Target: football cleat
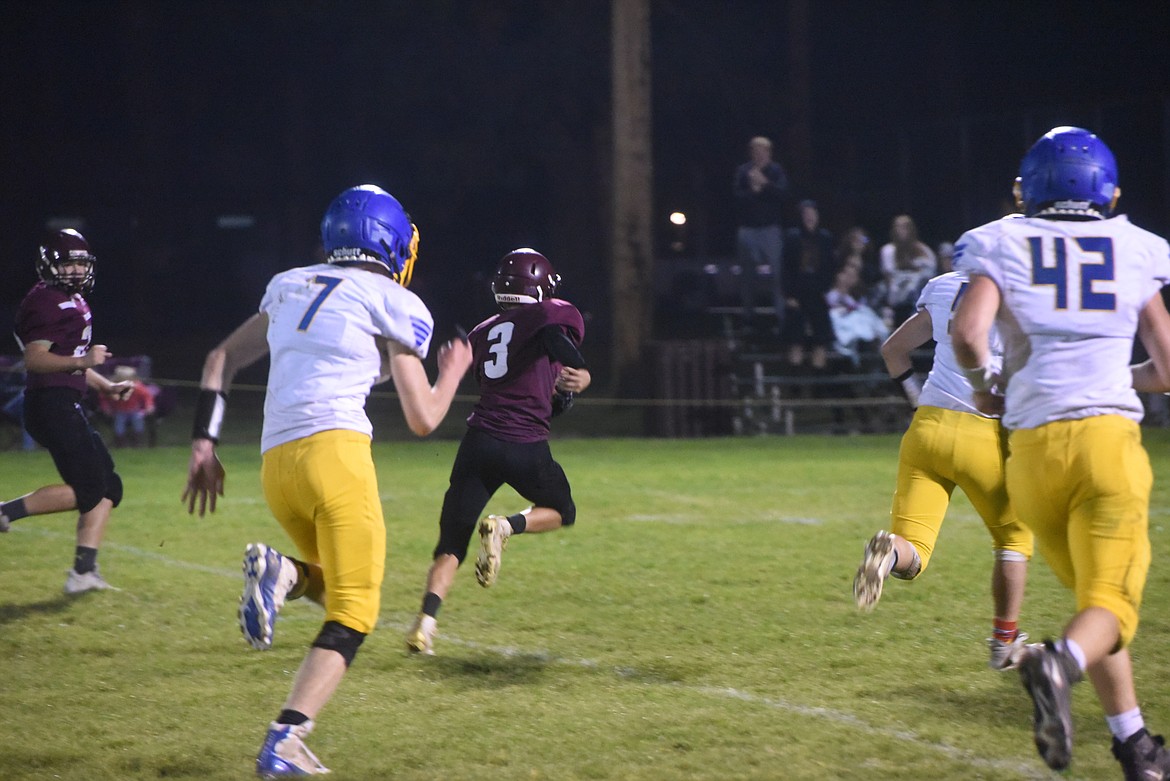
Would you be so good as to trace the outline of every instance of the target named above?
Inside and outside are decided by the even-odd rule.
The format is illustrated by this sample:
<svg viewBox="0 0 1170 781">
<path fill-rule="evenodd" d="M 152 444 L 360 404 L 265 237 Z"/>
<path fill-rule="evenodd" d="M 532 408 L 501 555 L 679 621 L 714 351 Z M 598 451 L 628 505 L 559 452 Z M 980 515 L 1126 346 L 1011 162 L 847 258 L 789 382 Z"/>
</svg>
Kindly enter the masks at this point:
<svg viewBox="0 0 1170 781">
<path fill-rule="evenodd" d="M 1019 663 L 1021 681 L 1034 702 L 1034 739 L 1038 752 L 1051 769 L 1061 771 L 1068 767 L 1071 760 L 1073 731 L 1071 708 L 1071 686 L 1083 678 L 1083 674 L 1074 658 L 1066 650 L 1058 650 L 1050 640 L 1043 644 L 1029 647 Z"/>
<path fill-rule="evenodd" d="M 484 589 L 492 586 L 498 577 L 502 555 L 512 531 L 510 524 L 505 516 L 490 515 L 480 521 L 479 528 L 480 545 L 476 563 L 476 580 Z"/>
<path fill-rule="evenodd" d="M 876 533 L 867 543 L 864 550 L 862 562 L 857 571 L 853 584 L 854 597 L 858 608 L 865 611 L 872 611 L 881 597 L 884 582 L 890 573 L 896 558 L 894 543 L 894 535 L 883 530 Z"/>
<path fill-rule="evenodd" d="M 436 617 L 420 613 L 416 618 L 405 637 L 407 652 L 434 656 L 433 643 L 437 630 L 437 622 Z"/>
<path fill-rule="evenodd" d="M 1006 643 L 994 637 L 986 639 L 990 651 L 989 666 L 992 670 L 1003 671 L 1011 670 L 1017 668 L 1027 647 L 1028 634 L 1020 632 L 1012 642 Z"/>
<path fill-rule="evenodd" d="M 1163 736 L 1153 736 L 1143 728 L 1125 741 L 1120 741 L 1115 737 L 1112 743 L 1112 753 L 1122 766 L 1124 774 L 1125 781 L 1167 781 L 1170 777 L 1170 753 L 1165 749 Z"/>
<path fill-rule="evenodd" d="M 71 569 L 68 573 L 64 588 L 64 593 L 71 595 L 100 590 L 118 590 L 106 582 L 101 576 L 97 568 L 87 573 L 79 573 Z"/>
<path fill-rule="evenodd" d="M 0 510 L 0 533 L 4 533 L 9 531 L 11 522 L 9 518 Z"/>
<path fill-rule="evenodd" d="M 248 643 L 258 650 L 266 650 L 272 646 L 276 616 L 283 605 L 287 595 L 297 584 L 297 570 L 292 560 L 260 542 L 247 545 L 243 562 L 244 587 L 240 600 L 238 616 L 241 629 Z"/>
<path fill-rule="evenodd" d="M 294 725 L 271 723 L 263 745 L 256 759 L 256 775 L 262 778 L 324 774 L 330 772 L 306 746 L 303 739 L 311 732 L 314 722 L 310 720 L 300 725 Z"/>
</svg>

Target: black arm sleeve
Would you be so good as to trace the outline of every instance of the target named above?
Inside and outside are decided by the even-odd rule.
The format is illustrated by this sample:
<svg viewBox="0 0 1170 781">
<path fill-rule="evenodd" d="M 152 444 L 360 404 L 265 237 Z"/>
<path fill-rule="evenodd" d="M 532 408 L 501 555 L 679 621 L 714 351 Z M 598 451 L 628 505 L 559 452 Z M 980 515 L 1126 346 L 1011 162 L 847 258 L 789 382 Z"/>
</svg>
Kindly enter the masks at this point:
<svg viewBox="0 0 1170 781">
<path fill-rule="evenodd" d="M 583 357 L 575 344 L 569 339 L 560 326 L 554 325 L 544 326 L 541 332 L 542 344 L 546 352 L 556 361 L 567 367 L 575 369 L 582 369 L 587 367 Z"/>
</svg>

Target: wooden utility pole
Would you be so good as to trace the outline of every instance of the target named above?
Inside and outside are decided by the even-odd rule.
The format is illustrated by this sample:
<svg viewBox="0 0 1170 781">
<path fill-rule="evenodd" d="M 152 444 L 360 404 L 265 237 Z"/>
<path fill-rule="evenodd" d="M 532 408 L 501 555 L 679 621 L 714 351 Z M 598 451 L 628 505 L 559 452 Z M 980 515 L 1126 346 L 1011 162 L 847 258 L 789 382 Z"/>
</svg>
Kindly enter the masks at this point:
<svg viewBox="0 0 1170 781">
<path fill-rule="evenodd" d="M 612 191 L 613 213 L 610 260 L 613 316 L 612 386 L 615 390 L 627 389 L 636 378 L 643 346 L 651 338 L 653 293 L 651 106 L 650 0 L 612 0 L 612 82 L 613 164 Z"/>
</svg>

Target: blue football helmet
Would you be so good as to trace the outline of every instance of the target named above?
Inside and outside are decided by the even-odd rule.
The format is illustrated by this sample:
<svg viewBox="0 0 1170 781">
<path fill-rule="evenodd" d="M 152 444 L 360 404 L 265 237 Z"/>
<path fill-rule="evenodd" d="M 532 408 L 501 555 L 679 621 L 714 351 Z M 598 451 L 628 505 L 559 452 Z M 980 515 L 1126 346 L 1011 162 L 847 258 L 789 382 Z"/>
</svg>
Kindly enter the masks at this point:
<svg viewBox="0 0 1170 781">
<path fill-rule="evenodd" d="M 1015 188 L 1016 196 L 1026 216 L 1031 216 L 1049 207 L 1058 212 L 1084 213 L 1095 212 L 1106 217 L 1111 213 L 1119 195 L 1117 167 L 1113 153 L 1096 135 L 1084 129 L 1070 126 L 1061 126 L 1052 129 L 1039 139 L 1023 157 Z"/>
<path fill-rule="evenodd" d="M 349 188 L 335 198 L 326 211 L 321 224 L 322 242 L 330 263 L 343 265 L 364 262 L 377 262 L 389 269 L 393 278 L 403 286 L 409 285 L 417 252 L 419 237 L 418 230 L 397 200 L 380 187 L 366 184 Z"/>
</svg>

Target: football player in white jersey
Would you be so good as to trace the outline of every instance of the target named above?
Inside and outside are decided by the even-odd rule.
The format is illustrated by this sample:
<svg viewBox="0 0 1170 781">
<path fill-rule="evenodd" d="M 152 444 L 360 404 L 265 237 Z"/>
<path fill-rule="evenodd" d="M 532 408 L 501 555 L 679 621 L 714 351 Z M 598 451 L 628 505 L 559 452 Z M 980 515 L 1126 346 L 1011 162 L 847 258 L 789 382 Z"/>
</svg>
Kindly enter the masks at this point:
<svg viewBox="0 0 1170 781">
<path fill-rule="evenodd" d="M 955 362 L 949 334 L 952 315 L 969 282 L 965 272 L 949 272 L 929 280 L 918 299 L 916 311 L 883 343 L 881 351 L 890 375 L 901 384 L 917 411 L 901 442 L 896 487 L 891 509 L 891 531 L 878 531 L 867 543 L 854 582 L 854 596 L 859 608 L 872 611 L 881 596 L 884 580 L 890 576 L 905 580 L 915 579 L 927 568 L 955 486 L 961 487 L 991 534 L 994 559 L 991 584 L 995 615 L 991 637 L 989 666 L 999 671 L 1013 668 L 1027 640 L 1018 623 L 1033 544 L 1032 533 L 1018 521 L 1009 502 L 1004 481 L 1006 437 L 997 414 L 986 414 L 974 407 L 973 389 Z M 920 390 L 911 365 L 911 352 L 932 339 L 936 342 L 932 369 Z"/>
<path fill-rule="evenodd" d="M 1004 387 L 1004 425 L 1010 430 L 1007 484 L 1012 503 L 1034 532 L 1038 548 L 1061 581 L 1076 593 L 1076 612 L 1058 640 L 1029 648 L 1019 666 L 1022 680 L 1034 703 L 1034 738 L 1042 758 L 1055 770 L 1068 766 L 1072 753 L 1071 687 L 1087 673 L 1103 707 L 1113 738 L 1113 752 L 1128 779 L 1170 779 L 1170 753 L 1146 730 L 1136 696 L 1128 645 L 1135 634 L 1149 562 L 1148 509 L 1152 477 L 1139 426 L 1143 411 L 1136 392 L 1170 388 L 1170 319 L 1159 291 L 1170 281 L 1170 244 L 1113 213 L 1120 192 L 1114 155 L 1098 137 L 1082 128 L 1058 127 L 1041 137 L 1023 158 L 1015 190 L 1024 218 L 998 220 L 967 232 L 957 244 L 956 263 L 971 272 L 971 282 L 953 321 L 952 336 L 956 358 L 976 389 Z M 991 363 L 988 334 L 994 322 L 1005 345 L 1001 372 Z M 1140 367 L 1129 367 L 1136 331 L 1152 358 Z"/>
<path fill-rule="evenodd" d="M 216 497 L 223 494 L 224 471 L 215 454 L 228 387 L 236 371 L 271 354 L 262 436 L 262 483 L 268 505 L 299 551 L 296 559 L 258 542 L 247 546 L 244 561 L 245 585 L 239 608 L 240 627 L 251 646 L 263 650 L 271 646 L 276 616 L 285 600 L 305 596 L 325 606 L 325 621 L 298 672 L 282 711 L 270 727 L 255 764 L 261 777 L 328 773 L 304 743 L 320 709 L 327 703 L 378 617 L 386 548 L 386 535 L 371 449 L 372 427 L 363 407 L 373 384 L 392 376 L 410 430 L 423 437 L 440 424 L 471 361 L 470 347 L 463 341 L 450 342 L 438 351 L 439 377 L 432 388 L 423 366 L 433 331 L 432 315 L 420 299 L 407 290 L 417 250 L 418 232 L 396 199 L 377 186 L 363 185 L 343 191 L 327 209 L 320 230 L 329 262 L 282 272 L 270 280 L 257 313 L 208 354 L 204 364 L 185 499 L 189 512 L 215 510 Z"/>
</svg>

